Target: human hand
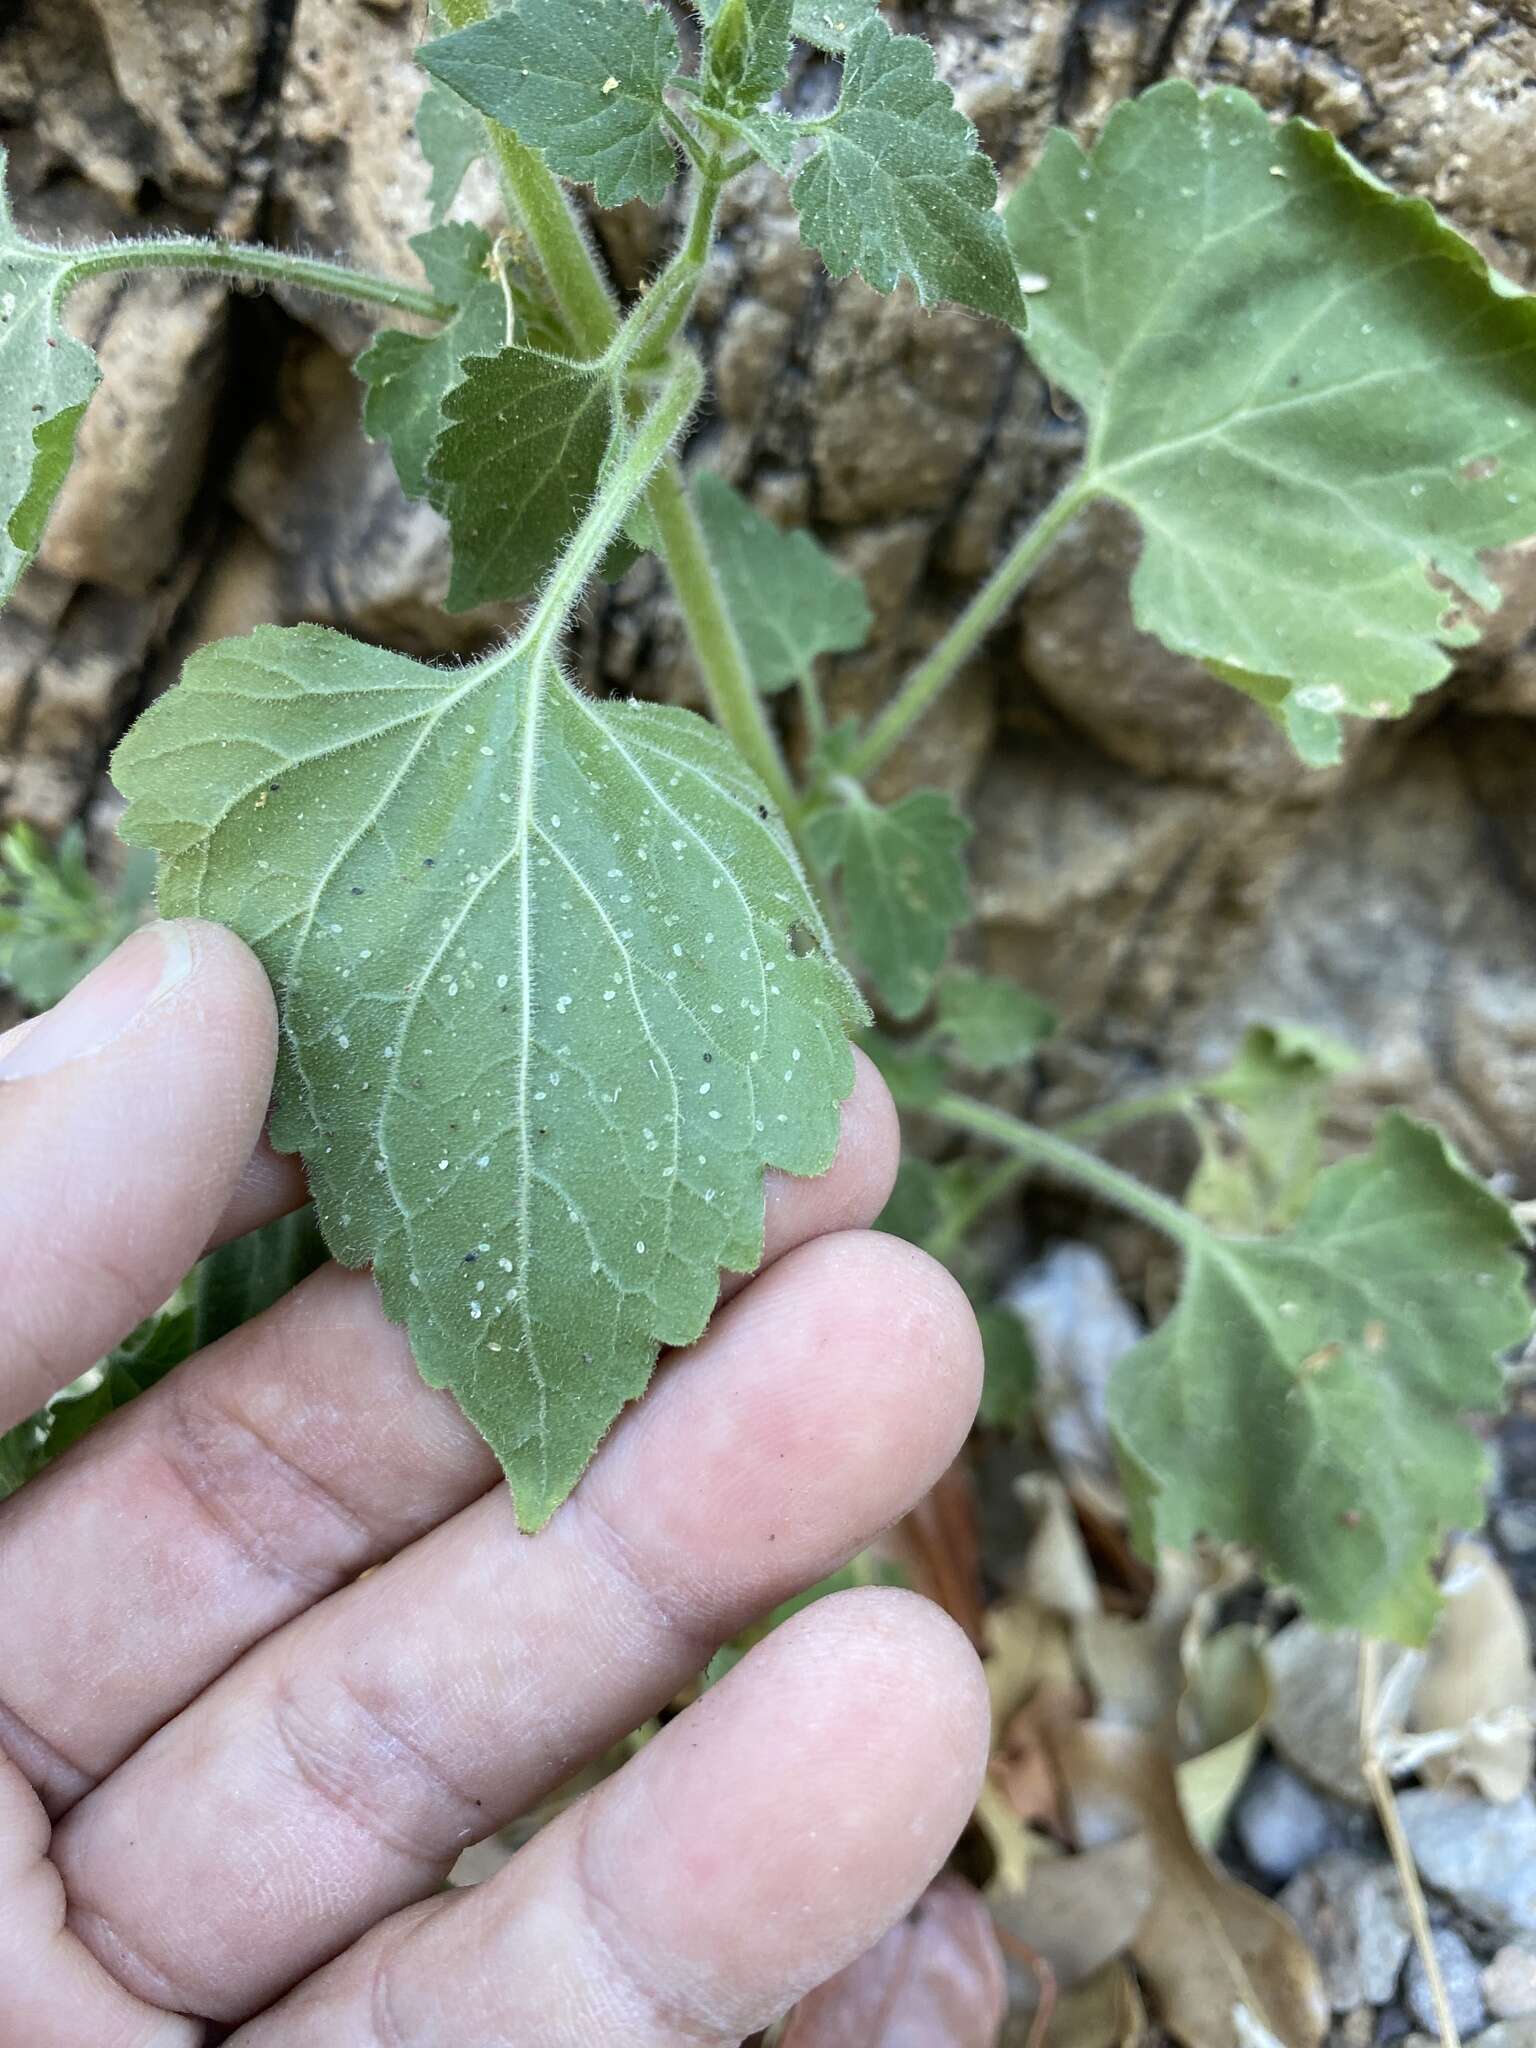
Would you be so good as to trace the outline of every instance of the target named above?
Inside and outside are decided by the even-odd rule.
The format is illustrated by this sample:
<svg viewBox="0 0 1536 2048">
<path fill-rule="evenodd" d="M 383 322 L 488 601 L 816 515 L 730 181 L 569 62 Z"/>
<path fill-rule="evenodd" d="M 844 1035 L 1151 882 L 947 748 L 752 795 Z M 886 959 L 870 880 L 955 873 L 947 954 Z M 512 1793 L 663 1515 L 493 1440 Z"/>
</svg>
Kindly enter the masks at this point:
<svg viewBox="0 0 1536 2048">
<path fill-rule="evenodd" d="M 446 1395 L 423 1386 L 368 1277 L 327 1266 L 268 1312 L 177 1370 L 0 1506 L 0 1962 L 0 2048 L 185 2048 L 227 2037 L 244 2048 L 634 2048 L 737 2042 L 873 1942 L 928 1882 L 970 1811 L 986 1751 L 986 1698 L 970 1648 L 939 1610 L 907 1594 L 871 1590 L 828 1597 L 786 1625 L 483 1886 L 438 1892 L 457 1851 L 536 1802 L 667 1701 L 742 1625 L 837 1566 L 919 1497 L 959 1448 L 978 1393 L 979 1343 L 964 1297 L 938 1265 L 869 1228 L 895 1170 L 895 1119 L 881 1082 L 863 1062 L 834 1167 L 818 1182 L 769 1181 L 766 1268 L 750 1282 L 728 1281 L 711 1328 L 618 1423 L 572 1499 L 536 1539 L 519 1534 L 491 1455 Z M 41 1404 L 167 1297 L 207 1243 L 246 1231 L 304 1199 L 296 1167 L 260 1144 L 276 1043 L 271 996 L 255 958 L 226 931 L 191 923 L 138 934 L 52 1014 L 0 1039 L 0 1429 Z"/>
</svg>

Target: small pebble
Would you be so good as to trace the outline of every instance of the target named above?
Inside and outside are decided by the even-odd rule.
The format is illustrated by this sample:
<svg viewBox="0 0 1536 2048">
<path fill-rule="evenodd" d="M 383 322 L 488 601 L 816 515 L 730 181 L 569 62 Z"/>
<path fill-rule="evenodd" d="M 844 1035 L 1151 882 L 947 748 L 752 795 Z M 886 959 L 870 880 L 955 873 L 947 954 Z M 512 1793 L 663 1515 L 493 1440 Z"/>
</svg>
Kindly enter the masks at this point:
<svg viewBox="0 0 1536 2048">
<path fill-rule="evenodd" d="M 1435 1930 L 1433 1939 L 1452 2019 L 1464 2041 L 1484 2027 L 1487 2016 L 1480 1981 L 1480 1967 L 1467 1942 L 1452 1929 Z M 1403 1986 L 1406 2004 L 1414 2019 L 1431 2035 L 1440 2035 L 1427 1970 L 1416 1946 L 1409 1955 Z"/>
<path fill-rule="evenodd" d="M 1329 1809 L 1320 1795 L 1280 1761 L 1270 1758 L 1259 1764 L 1243 1794 L 1234 1819 L 1235 1833 L 1246 1857 L 1263 1876 L 1277 1884 L 1285 1882 L 1331 1847 L 1339 1846 Z"/>
<path fill-rule="evenodd" d="M 1536 2014 L 1536 1950 L 1510 1944 L 1500 1948 L 1482 1974 L 1482 1993 L 1489 2012 L 1497 2019 L 1515 2018 Z"/>
</svg>

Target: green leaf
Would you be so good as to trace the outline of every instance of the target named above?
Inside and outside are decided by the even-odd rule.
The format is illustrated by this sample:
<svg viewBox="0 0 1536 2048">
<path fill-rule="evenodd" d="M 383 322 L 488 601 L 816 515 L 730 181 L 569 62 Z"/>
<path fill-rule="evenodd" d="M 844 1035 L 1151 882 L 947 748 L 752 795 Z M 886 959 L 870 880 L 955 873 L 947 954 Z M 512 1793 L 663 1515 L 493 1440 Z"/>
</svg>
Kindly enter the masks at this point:
<svg viewBox="0 0 1536 2048">
<path fill-rule="evenodd" d="M 729 611 L 757 689 L 772 693 L 799 678 L 809 678 L 820 654 L 856 650 L 867 642 L 873 618 L 860 580 L 842 570 L 806 531 L 781 531 L 716 473 L 702 472 L 694 484 L 696 504 Z"/>
<path fill-rule="evenodd" d="M 747 116 L 784 85 L 789 67 L 791 0 L 725 0 L 712 8 L 701 68 L 701 83 L 705 105 Z"/>
<path fill-rule="evenodd" d="M 594 495 L 616 426 L 610 382 L 591 366 L 514 347 L 464 360 L 460 378 L 441 401 L 444 425 L 427 462 L 428 495 L 450 526 L 454 551 L 447 608 L 456 612 L 490 601 L 524 597 L 542 581 Z"/>
<path fill-rule="evenodd" d="M 1018 1435 L 1032 1425 L 1038 1363 L 1026 1328 L 1020 1316 L 1001 1303 L 977 1309 L 977 1322 L 983 1339 L 984 1377 L 977 1419 L 984 1425 Z"/>
<path fill-rule="evenodd" d="M 813 859 L 830 875 L 841 871 L 844 902 L 855 949 L 887 1009 L 898 1018 L 912 1017 L 926 1004 L 953 930 L 971 916 L 964 850 L 971 829 L 947 795 L 932 791 L 916 791 L 888 807 L 878 806 L 857 788 L 850 788 L 841 807 L 819 811 L 809 820 L 807 830 Z"/>
<path fill-rule="evenodd" d="M 938 983 L 938 1029 L 964 1064 L 978 1072 L 990 1072 L 1016 1066 L 1029 1059 L 1056 1030 L 1056 1015 L 1037 998 L 1009 980 L 958 967 L 945 972 Z"/>
<path fill-rule="evenodd" d="M 133 729 L 114 758 L 129 837 L 162 853 L 161 908 L 229 923 L 254 946 L 279 993 L 284 1023 L 272 1141 L 304 1155 L 327 1243 L 345 1264 L 373 1263 L 387 1313 L 406 1324 L 424 1377 L 450 1387 L 509 1472 L 523 1526 L 538 1527 L 570 1489 L 616 1412 L 645 1386 L 659 1345 L 693 1342 L 713 1309 L 719 1267 L 750 1271 L 761 1257 L 764 1166 L 815 1175 L 832 1161 L 862 1004 L 836 961 L 787 835 L 728 741 L 694 714 L 653 705 L 593 702 L 518 648 L 449 672 L 302 626 L 206 648 Z"/>
<path fill-rule="evenodd" d="M 39 1012 L 56 1003 L 138 925 L 145 913 L 153 887 L 153 861 L 142 855 L 131 855 L 114 890 L 104 889 L 88 868 L 84 836 L 77 826 L 68 829 L 53 848 L 25 823 L 0 833 L 0 988 L 10 989 L 25 1010 Z"/>
<path fill-rule="evenodd" d="M 463 98 L 539 152 L 559 176 L 593 186 L 598 205 L 613 208 L 634 197 L 657 205 L 678 172 L 677 154 L 664 126 L 664 91 L 681 59 L 677 35 L 666 8 L 634 0 L 519 0 L 516 6 L 422 47 L 417 60 Z"/>
<path fill-rule="evenodd" d="M 199 1264 L 190 1286 L 194 1324 L 189 1351 L 203 1349 L 266 1311 L 327 1260 L 328 1253 L 313 1206 L 308 1206 L 216 1249 Z"/>
<path fill-rule="evenodd" d="M 428 200 L 433 225 L 441 223 L 454 202 L 471 165 L 486 151 L 487 137 L 482 117 L 442 81 L 429 77 L 417 109 L 415 124 L 417 137 L 430 169 Z"/>
<path fill-rule="evenodd" d="M 495 355 L 504 345 L 507 307 L 501 288 L 484 270 L 490 251 L 490 239 L 478 228 L 447 224 L 413 238 L 411 245 L 421 258 L 435 292 L 460 308 L 455 318 L 431 335 L 421 336 L 386 327 L 356 362 L 356 372 L 366 389 L 362 424 L 371 440 L 387 440 L 403 490 L 412 499 L 428 495 L 428 460 L 445 423 L 443 400 L 464 376 L 466 357 Z"/>
<path fill-rule="evenodd" d="M 868 1030 L 861 1038 L 861 1047 L 880 1072 L 898 1110 L 922 1110 L 933 1107 L 950 1083 L 945 1061 L 918 1040 L 896 1040 L 877 1030 Z"/>
<path fill-rule="evenodd" d="M 50 509 L 71 463 L 76 427 L 101 376 L 93 352 L 67 332 L 61 320 L 61 305 L 71 281 L 70 251 L 30 243 L 16 231 L 5 190 L 6 151 L 0 146 L 0 606 L 9 600 L 21 573 L 38 548 Z"/>
<path fill-rule="evenodd" d="M 1329 1091 L 1335 1078 L 1356 1062 L 1349 1049 L 1303 1026 L 1251 1026 L 1231 1067 L 1196 1084 L 1191 1111 L 1203 1155 L 1184 1196 L 1185 1205 L 1202 1220 L 1219 1229 L 1258 1234 L 1285 1227 L 1304 1208 L 1321 1165 L 1321 1131 Z"/>
<path fill-rule="evenodd" d="M 1083 405 L 1091 426 L 1081 490 L 1121 501 L 1141 522 L 1144 543 L 1131 589 L 1138 624 L 1263 702 L 1311 763 L 1338 759 L 1341 714 L 1396 716 L 1450 671 L 1445 646 L 1468 643 L 1477 631 L 1454 587 L 1490 609 L 1501 600 L 1480 553 L 1536 532 L 1536 303 L 1490 272 L 1482 256 L 1419 200 L 1395 195 L 1353 164 L 1331 136 L 1299 119 L 1275 127 L 1248 95 L 1169 82 L 1116 109 L 1091 157 L 1058 131 L 1006 212 L 1018 262 L 1046 282 L 1031 298 L 1030 349 L 1047 375 Z"/>
<path fill-rule="evenodd" d="M 854 32 L 877 17 L 879 0 L 794 0 L 792 20 L 793 33 L 798 38 L 831 53 L 843 55 Z"/>
<path fill-rule="evenodd" d="M 1437 1606 L 1429 1563 L 1446 1529 L 1480 1522 L 1484 1453 L 1461 1417 L 1499 1407 L 1504 1389 L 1496 1355 L 1523 1338 L 1532 1320 L 1516 1250 L 1522 1237 L 1509 1208 L 1473 1177 L 1436 1131 L 1394 1114 L 1383 1120 L 1370 1153 L 1324 1171 L 1295 1227 L 1283 1238 L 1232 1239 L 1196 1233 L 1176 1308 L 1158 1330 L 1124 1357 L 1112 1382 L 1109 1411 L 1134 1501 L 1138 1544 L 1185 1549 L 1200 1535 L 1248 1546 L 1319 1623 L 1409 1641 L 1423 1641 Z"/>
<path fill-rule="evenodd" d="M 877 290 L 891 292 L 903 275 L 910 278 L 922 303 L 951 299 L 1023 329 L 1026 311 L 1001 219 L 994 210 L 997 179 L 969 121 L 956 105 L 950 88 L 936 76 L 932 49 L 919 38 L 893 35 L 875 15 L 849 37 L 839 106 L 825 121 L 800 124 L 821 145 L 791 186 L 805 240 L 820 252 L 830 273 L 841 278 L 856 269 Z"/>
</svg>

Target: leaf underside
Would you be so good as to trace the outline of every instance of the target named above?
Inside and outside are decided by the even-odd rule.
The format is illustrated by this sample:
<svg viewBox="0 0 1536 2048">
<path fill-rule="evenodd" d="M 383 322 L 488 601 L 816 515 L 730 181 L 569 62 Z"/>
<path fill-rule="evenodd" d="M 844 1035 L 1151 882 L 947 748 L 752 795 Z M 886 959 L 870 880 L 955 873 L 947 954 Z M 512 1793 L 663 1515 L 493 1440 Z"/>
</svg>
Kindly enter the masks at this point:
<svg viewBox="0 0 1536 2048">
<path fill-rule="evenodd" d="M 76 429 L 100 377 L 94 355 L 61 324 L 60 305 L 70 269 L 69 252 L 29 243 L 15 228 L 6 192 L 7 155 L 0 145 L 0 604 L 7 602 L 20 575 L 38 549 L 47 517 L 70 465 Z"/>
<path fill-rule="evenodd" d="M 1002 221 L 994 210 L 997 178 L 977 143 L 976 131 L 936 73 L 933 49 L 918 37 L 893 35 L 877 14 L 860 24 L 848 39 L 841 95 L 834 114 L 815 130 L 820 146 L 790 188 L 805 238 L 837 278 L 856 270 L 877 290 L 891 292 L 903 276 L 911 280 L 922 303 L 950 299 L 1023 329 L 1025 310 Z"/>
<path fill-rule="evenodd" d="M 635 198 L 657 205 L 677 175 L 677 155 L 663 123 L 664 89 L 679 65 L 680 49 L 672 21 L 664 6 L 647 6 L 640 0 L 519 0 L 518 6 L 422 46 L 417 58 L 431 74 L 540 153 L 559 176 L 592 186 L 599 206 L 611 209 Z"/>
<path fill-rule="evenodd" d="M 1428 1566 L 1447 1529 L 1480 1521 L 1484 1453 L 1461 1416 L 1498 1407 L 1504 1382 L 1496 1355 L 1523 1338 L 1531 1322 L 1511 1212 L 1463 1167 L 1440 1134 L 1397 1114 L 1384 1118 L 1370 1152 L 1324 1171 L 1294 1228 L 1281 1238 L 1212 1239 L 1190 1253 L 1178 1304 L 1158 1330 L 1124 1357 L 1111 1386 L 1110 1414 L 1134 1503 L 1138 1544 L 1187 1549 L 1199 1534 L 1253 1548 L 1271 1577 L 1291 1587 L 1318 1623 L 1420 1642 L 1433 1622 L 1437 1597 Z"/>
<path fill-rule="evenodd" d="M 1395 195 L 1353 164 L 1330 135 L 1298 119 L 1276 127 L 1248 94 L 1169 82 L 1116 109 L 1091 156 L 1058 130 L 1006 212 L 1016 259 L 1042 282 L 1030 298 L 1030 349 L 1047 376 L 1081 403 L 1091 426 L 1083 478 L 1090 492 L 1119 499 L 1141 522 L 1144 545 L 1131 590 L 1138 624 L 1254 696 L 1284 725 L 1302 756 L 1317 765 L 1339 758 L 1342 714 L 1396 716 L 1449 672 L 1446 648 L 1476 637 L 1463 595 L 1490 609 L 1501 597 L 1479 556 L 1536 532 L 1536 303 L 1490 273 L 1482 256 L 1419 200 Z"/>
<path fill-rule="evenodd" d="M 591 701 L 519 653 L 451 673 L 301 626 L 206 649 L 119 747 L 114 770 L 129 801 L 124 835 L 161 852 L 163 912 L 224 921 L 253 944 L 281 995 L 282 1033 L 273 1142 L 304 1155 L 327 1242 L 345 1264 L 373 1263 L 387 1313 L 406 1324 L 425 1379 L 449 1387 L 507 1469 L 523 1526 L 538 1527 L 570 1489 L 614 1415 L 645 1386 L 659 1345 L 691 1343 L 712 1310 L 720 1266 L 750 1270 L 761 1256 L 764 1166 L 813 1175 L 830 1164 L 853 1065 L 845 1034 L 863 1014 L 855 988 L 837 964 L 786 835 L 727 741 L 690 712 Z"/>
<path fill-rule="evenodd" d="M 821 654 L 854 651 L 866 644 L 873 620 L 861 581 L 840 568 L 807 532 L 782 532 L 718 475 L 705 470 L 695 479 L 694 496 L 710 551 L 755 687 L 772 693 L 810 672 Z"/>
</svg>

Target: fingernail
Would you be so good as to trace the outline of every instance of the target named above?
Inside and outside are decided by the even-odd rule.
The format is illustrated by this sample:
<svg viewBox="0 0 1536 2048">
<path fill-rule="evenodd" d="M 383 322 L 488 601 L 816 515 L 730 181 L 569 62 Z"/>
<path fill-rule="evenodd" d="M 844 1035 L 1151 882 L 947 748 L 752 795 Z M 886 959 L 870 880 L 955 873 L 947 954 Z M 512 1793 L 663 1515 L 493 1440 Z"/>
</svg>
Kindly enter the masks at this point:
<svg viewBox="0 0 1536 2048">
<path fill-rule="evenodd" d="M 104 1050 L 184 981 L 192 964 L 192 950 L 184 927 L 163 921 L 137 932 L 57 1005 L 20 1034 L 0 1057 L 0 1082 L 37 1077 Z"/>
</svg>

